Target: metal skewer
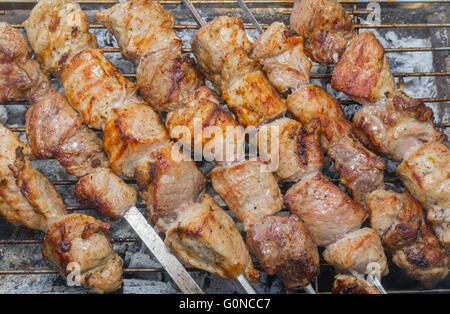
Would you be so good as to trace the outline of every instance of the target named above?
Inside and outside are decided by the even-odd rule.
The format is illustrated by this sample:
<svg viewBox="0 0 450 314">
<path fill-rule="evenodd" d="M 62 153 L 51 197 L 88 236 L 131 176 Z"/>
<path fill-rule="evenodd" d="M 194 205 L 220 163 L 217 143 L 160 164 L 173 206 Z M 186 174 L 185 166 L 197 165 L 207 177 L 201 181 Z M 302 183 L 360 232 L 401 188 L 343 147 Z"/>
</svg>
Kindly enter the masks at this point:
<svg viewBox="0 0 450 314">
<path fill-rule="evenodd" d="M 195 18 L 197 22 L 200 26 L 204 26 L 205 22 L 195 7 L 190 0 L 182 0 L 185 6 L 188 8 Z M 237 279 L 248 294 L 257 294 L 257 291 L 245 277 L 242 273 L 241 275 L 239 275 Z M 305 291 L 309 294 L 315 294 L 315 292 L 312 286 L 308 285 L 309 286 L 305 287 Z M 262 28 L 258 25 L 262 32 Z M 255 18 L 255 22 L 257 23 L 256 20 Z"/>
<path fill-rule="evenodd" d="M 246 4 L 244 0 L 237 0 L 241 8 L 250 19 L 252 23 L 255 27 L 259 34 L 262 34 L 264 31 L 253 14 L 250 10 Z M 376 288 L 383 294 L 387 294 L 386 290 L 385 290 L 376 276 L 370 275 L 369 275 L 371 280 Z M 309 293 L 306 289 L 310 287 L 312 288 L 313 287 L 309 286 L 305 288 L 305 292 Z M 185 0 L 188 1 L 190 0 Z"/>
</svg>

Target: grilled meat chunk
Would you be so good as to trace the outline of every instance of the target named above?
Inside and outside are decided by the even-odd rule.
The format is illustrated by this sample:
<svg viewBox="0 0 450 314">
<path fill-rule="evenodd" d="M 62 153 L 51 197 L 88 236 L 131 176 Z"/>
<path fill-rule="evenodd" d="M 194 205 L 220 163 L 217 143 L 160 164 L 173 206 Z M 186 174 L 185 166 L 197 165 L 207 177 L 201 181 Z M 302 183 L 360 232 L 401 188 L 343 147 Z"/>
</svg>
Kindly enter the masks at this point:
<svg viewBox="0 0 450 314">
<path fill-rule="evenodd" d="M 259 281 L 259 272 L 253 268 L 252 262 L 239 231 L 236 227 L 232 219 L 208 194 L 204 194 L 201 199 L 201 203 L 192 203 L 186 204 L 189 208 L 183 211 L 180 215 L 173 223 L 169 225 L 166 235 L 166 244 L 179 255 L 182 260 L 188 264 L 197 268 L 203 269 L 229 279 L 236 279 L 244 270 L 250 281 Z"/>
<path fill-rule="evenodd" d="M 267 168 L 265 164 L 258 160 L 251 160 L 242 162 L 231 166 L 217 167 L 210 172 L 211 181 L 214 189 L 225 202 L 233 213 L 242 221 L 245 230 L 266 216 L 275 214 L 281 210 L 283 203 L 283 198 L 274 175 Z"/>
<path fill-rule="evenodd" d="M 278 22 L 274 22 L 254 43 L 251 52 L 249 56 L 261 64 L 269 80 L 276 89 L 281 93 L 295 90 L 302 85 L 308 84 L 311 67 L 311 63 L 304 51 L 303 38 L 290 31 L 288 27 L 282 23 Z"/>
<path fill-rule="evenodd" d="M 30 13 L 29 17 L 24 23 L 28 38 L 35 55 L 45 71 L 48 71 L 55 75 L 59 73 L 63 65 L 73 56 L 83 49 L 92 48 L 97 48 L 96 38 L 94 34 L 89 33 L 89 25 L 85 13 L 80 9 L 78 4 L 72 0 L 43 0 L 38 3 Z"/>
<path fill-rule="evenodd" d="M 305 50 L 308 56 L 314 61 L 323 64 L 335 64 L 344 50 L 347 44 L 356 34 L 354 28 L 350 14 L 346 11 L 338 1 L 334 0 L 297 0 L 294 5 L 290 20 L 290 28 L 295 31 L 305 39 Z"/>
<path fill-rule="evenodd" d="M 276 274 L 282 281 L 288 290 L 298 286 L 307 286 L 319 273 L 319 256 L 317 246 L 313 241 L 311 236 L 301 220 L 295 215 L 287 216 L 269 216 L 265 217 L 260 221 L 252 225 L 247 232 L 246 240 L 250 251 L 260 262 L 263 269 L 270 275 Z"/>
<path fill-rule="evenodd" d="M 448 148 L 444 144 L 432 141 L 423 145 L 400 164 L 396 172 L 410 192 L 421 202 L 427 211 L 427 217 L 434 231 L 442 245 L 448 250 L 450 250 L 450 153 Z"/>
<path fill-rule="evenodd" d="M 361 276 L 355 277 L 357 276 L 340 274 L 335 277 L 333 285 L 332 292 L 336 294 L 381 294 L 376 288 L 372 286 Z"/>
<path fill-rule="evenodd" d="M 258 151 L 263 161 L 267 162 L 276 168 L 274 174 L 278 181 L 296 182 L 303 177 L 320 170 L 325 162 L 325 160 L 321 151 L 317 131 L 321 129 L 316 125 L 314 127 L 314 122 L 310 125 L 303 127 L 301 123 L 288 118 L 281 118 L 260 128 L 257 135 L 258 145 Z"/>
<path fill-rule="evenodd" d="M 362 228 L 347 234 L 341 239 L 334 243 L 327 246 L 323 254 L 324 259 L 330 264 L 334 266 L 338 272 L 345 270 L 352 271 L 363 274 L 372 271 L 376 271 L 379 275 L 384 276 L 388 274 L 387 260 L 379 237 L 375 230 L 371 228 Z"/>
<path fill-rule="evenodd" d="M 286 206 L 293 214 L 297 214 L 305 224 L 307 228 L 311 233 L 314 241 L 320 246 L 326 246 L 344 237 L 347 233 L 358 229 L 367 217 L 367 215 L 362 207 L 351 199 L 341 190 L 335 185 L 326 179 L 322 174 L 318 173 L 304 178 L 291 187 L 287 192 L 284 198 Z"/>
<path fill-rule="evenodd" d="M 444 279 L 448 273 L 447 267 L 448 259 L 448 254 L 439 244 L 436 238 L 430 231 L 425 221 L 421 204 L 407 192 L 401 194 L 390 191 L 378 190 L 371 193 L 368 198 L 368 202 L 370 213 L 371 224 L 382 238 L 384 245 L 393 253 L 393 260 L 396 265 L 406 271 L 409 276 L 422 282 L 425 287 L 430 287 Z"/>
<path fill-rule="evenodd" d="M 54 222 L 50 227 L 44 239 L 42 250 L 43 256 L 53 265 L 57 268 L 60 273 L 66 276 L 79 267 L 80 275 L 80 283 L 98 293 L 106 293 L 111 292 L 120 288 L 122 283 L 122 262 L 120 258 L 114 251 L 111 243 L 106 232 L 110 229 L 110 225 L 102 222 L 89 216 L 78 214 L 71 214 L 63 217 Z"/>
</svg>

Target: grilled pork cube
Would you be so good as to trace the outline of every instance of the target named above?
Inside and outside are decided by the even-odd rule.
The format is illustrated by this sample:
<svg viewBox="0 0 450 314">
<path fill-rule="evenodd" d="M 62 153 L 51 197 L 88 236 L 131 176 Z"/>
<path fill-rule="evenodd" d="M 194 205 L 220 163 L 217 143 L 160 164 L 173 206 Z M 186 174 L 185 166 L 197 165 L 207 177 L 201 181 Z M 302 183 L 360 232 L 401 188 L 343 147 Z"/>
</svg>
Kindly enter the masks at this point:
<svg viewBox="0 0 450 314">
<path fill-rule="evenodd" d="M 259 261 L 263 269 L 270 275 L 276 274 L 282 281 L 288 290 L 298 286 L 307 286 L 315 277 L 319 275 L 319 256 L 317 246 L 313 241 L 311 236 L 301 220 L 295 215 L 287 216 L 268 216 L 251 226 L 247 233 L 246 240 L 250 251 Z"/>
<path fill-rule="evenodd" d="M 297 214 L 302 220 L 309 231 L 311 232 L 314 242 L 321 246 L 326 246 L 344 237 L 346 234 L 359 228 L 368 216 L 362 206 L 355 202 L 350 198 L 341 190 L 327 179 L 321 173 L 317 173 L 304 178 L 291 187 L 287 192 L 284 198 L 286 206 L 293 214 Z"/>
<path fill-rule="evenodd" d="M 371 228 L 362 228 L 347 234 L 341 239 L 334 243 L 327 246 L 323 254 L 324 259 L 330 264 L 334 266 L 338 272 L 345 270 L 350 271 L 354 271 L 362 274 L 367 273 L 372 271 L 377 273 L 382 276 L 387 275 L 389 271 L 387 265 L 387 261 L 381 241 L 375 230 Z"/>
<path fill-rule="evenodd" d="M 127 210 L 132 206 L 136 204 L 137 197 L 137 193 L 135 189 L 124 182 L 109 168 L 102 168 L 81 178 L 75 186 L 74 192 L 77 198 L 83 203 L 92 205 L 98 207 L 106 215 L 113 218 L 121 218 Z"/>
<path fill-rule="evenodd" d="M 24 143 L 20 141 L 16 135 L 4 126 L 0 124 L 0 213 L 10 222 L 14 224 L 22 224 L 30 228 L 46 231 L 48 227 L 49 220 L 53 220 L 65 214 L 66 213 L 63 201 L 51 183 L 42 173 L 31 167 L 31 163 L 25 156 L 31 155 L 31 151 Z"/>
<path fill-rule="evenodd" d="M 278 163 L 278 166 L 274 174 L 278 181 L 296 182 L 303 177 L 320 170 L 325 162 L 320 146 L 317 132 L 320 130 L 320 126 L 314 126 L 314 122 L 306 127 L 303 127 L 301 123 L 288 118 L 281 118 L 260 128 L 257 134 L 258 152 L 263 160 L 272 164 Z"/>
<path fill-rule="evenodd" d="M 256 71 L 245 75 L 227 89 L 222 89 L 222 99 L 226 102 L 228 107 L 235 115 L 239 123 L 245 127 L 252 126 L 256 127 L 262 123 L 274 120 L 283 115 L 287 109 L 285 104 L 276 91 L 270 84 L 264 74 L 260 71 Z"/>
<path fill-rule="evenodd" d="M 135 173 L 137 164 L 142 158 L 147 158 L 150 153 L 156 148 L 168 142 L 169 137 L 159 115 L 143 101 L 136 98 L 129 100 L 126 107 L 113 108 L 111 117 L 105 125 L 103 143 L 111 165 L 114 171 L 120 175 L 128 177 L 133 177 Z"/>
<path fill-rule="evenodd" d="M 361 276 L 356 277 L 356 276 L 340 274 L 335 277 L 333 285 L 332 292 L 336 294 L 381 294 L 376 288 L 372 286 Z"/>
<path fill-rule="evenodd" d="M 308 56 L 314 61 L 323 64 L 335 64 L 344 50 L 347 44 L 355 35 L 355 31 L 350 14 L 346 11 L 338 1 L 334 0 L 297 0 L 293 8 L 290 19 L 290 27 L 305 39 L 305 50 Z"/>
<path fill-rule="evenodd" d="M 450 153 L 448 148 L 444 145 L 435 141 L 431 141 L 421 147 L 401 163 L 396 172 L 410 192 L 422 203 L 427 210 L 427 218 L 439 240 L 443 246 L 450 250 Z"/>
<path fill-rule="evenodd" d="M 356 101 L 362 103 L 372 102 L 381 98 L 388 92 L 393 93 L 396 89 L 395 82 L 391 72 L 387 58 L 384 53 L 384 48 L 372 32 L 364 32 L 355 37 L 345 51 L 334 69 L 331 82 L 331 86 L 335 89 L 343 92 Z"/>
<path fill-rule="evenodd" d="M 259 277 L 259 272 L 253 268 L 252 262 L 244 242 L 239 231 L 236 227 L 232 219 L 208 194 L 204 194 L 201 199 L 201 203 L 189 203 L 189 208 L 183 211 L 179 217 L 168 228 L 165 241 L 170 248 L 177 253 L 182 260 L 189 265 L 229 279 L 236 279 L 244 270 L 250 281 L 258 281 Z"/>
<path fill-rule="evenodd" d="M 186 154 L 173 142 L 169 142 L 148 154 L 147 160 L 143 160 L 137 165 L 135 177 L 139 188 L 140 195 L 146 202 L 150 220 L 157 222 L 158 228 L 164 231 L 167 229 L 167 225 L 174 221 L 178 216 L 180 207 L 183 203 L 193 202 L 197 202 L 201 193 L 205 190 L 206 179 L 197 167 L 194 161 Z"/>
<path fill-rule="evenodd" d="M 283 198 L 275 177 L 267 168 L 265 164 L 258 160 L 252 160 L 243 162 L 230 166 L 216 167 L 210 172 L 211 182 L 214 189 L 224 201 L 235 215 L 242 221 L 245 230 L 266 216 L 275 214 L 281 210 L 283 203 Z"/>
<path fill-rule="evenodd" d="M 110 230 L 110 225 L 88 216 L 80 214 L 71 214 L 63 217 L 56 221 L 50 226 L 43 243 L 42 250 L 43 255 L 62 275 L 67 276 L 78 268 L 80 276 L 79 278 L 82 285 L 98 293 L 106 293 L 111 292 L 120 288 L 122 283 L 122 262 L 119 256 L 113 251 L 113 247 L 106 232 Z"/>
<path fill-rule="evenodd" d="M 232 115 L 221 107 L 219 101 L 212 91 L 204 85 L 190 94 L 187 103 L 186 107 L 168 113 L 166 117 L 166 126 L 169 132 L 171 138 L 179 142 L 185 147 L 191 150 L 202 154 L 206 160 L 213 161 L 218 163 L 235 161 L 244 148 L 245 135 L 244 130 L 234 119 Z"/>
<path fill-rule="evenodd" d="M 251 52 L 249 56 L 263 65 L 263 68 L 271 84 L 281 93 L 289 91 L 293 91 L 303 85 L 308 84 L 310 71 L 312 66 L 310 61 L 304 52 L 303 38 L 290 31 L 288 27 L 282 23 L 278 22 L 274 22 L 265 31 L 254 43 Z"/>
<path fill-rule="evenodd" d="M 100 49 L 86 49 L 77 54 L 66 63 L 61 73 L 61 78 L 66 96 L 69 102 L 81 115 L 86 124 L 98 129 L 103 129 L 110 115 L 113 108 L 122 107 L 129 101 L 134 101 L 134 95 L 135 85 L 120 74 L 111 62 L 107 60 L 103 53 Z"/>
<path fill-rule="evenodd" d="M 414 100 L 399 92 L 394 95 L 390 95 L 370 105 L 363 106 L 355 115 L 353 121 L 356 134 L 363 143 L 375 149 L 389 158 L 398 161 L 400 161 L 406 158 L 415 151 L 424 143 L 431 141 L 445 141 L 445 136 L 436 129 L 433 123 L 433 112 L 420 101 Z"/>
<path fill-rule="evenodd" d="M 82 50 L 92 48 L 97 48 L 96 38 L 94 34 L 89 33 L 89 24 L 87 21 L 86 15 L 75 1 L 71 0 L 42 0 L 31 11 L 29 17 L 24 23 L 28 38 L 35 55 L 45 71 L 48 71 L 55 75 L 61 71 L 63 65 L 73 56 Z"/>
</svg>

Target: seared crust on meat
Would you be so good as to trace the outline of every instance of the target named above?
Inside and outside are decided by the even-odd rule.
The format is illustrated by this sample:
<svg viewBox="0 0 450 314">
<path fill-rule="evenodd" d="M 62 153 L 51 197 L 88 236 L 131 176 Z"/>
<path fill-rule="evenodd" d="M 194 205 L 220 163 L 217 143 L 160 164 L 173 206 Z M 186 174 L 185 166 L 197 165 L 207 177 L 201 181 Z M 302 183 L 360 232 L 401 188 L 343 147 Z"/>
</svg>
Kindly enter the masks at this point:
<svg viewBox="0 0 450 314">
<path fill-rule="evenodd" d="M 92 48 L 97 48 L 96 38 L 94 34 L 89 33 L 89 25 L 85 13 L 79 9 L 79 5 L 74 0 L 42 0 L 31 11 L 29 17 L 24 23 L 28 38 L 35 55 L 45 71 L 48 71 L 55 75 L 59 73 L 62 67 L 70 58 L 83 49 Z"/>
<path fill-rule="evenodd" d="M 102 222 L 89 216 L 78 214 L 71 214 L 63 217 L 58 220 L 51 225 L 44 239 L 42 250 L 43 256 L 65 276 L 78 267 L 80 272 L 80 283 L 98 293 L 106 293 L 111 292 L 120 288 L 122 283 L 122 263 L 119 256 L 113 251 L 113 247 L 106 233 L 110 230 L 110 225 Z"/>
<path fill-rule="evenodd" d="M 381 294 L 375 287 L 369 285 L 367 281 L 361 276 L 356 277 L 351 275 L 347 275 L 339 274 L 335 278 L 333 285 L 332 292 L 335 294 Z"/>
<path fill-rule="evenodd" d="M 250 257 L 240 233 L 236 227 L 232 219 L 208 194 L 204 194 L 201 199 L 200 203 L 188 203 L 189 208 L 181 213 L 179 217 L 169 226 L 166 236 L 166 244 L 179 255 L 181 259 L 189 265 L 196 267 L 229 279 L 235 280 L 244 270 L 248 279 L 255 282 L 259 280 L 259 272 L 254 268 Z"/>
<path fill-rule="evenodd" d="M 319 173 L 304 178 L 291 187 L 286 193 L 284 198 L 286 206 L 293 214 L 297 214 L 305 224 L 307 228 L 311 233 L 314 240 L 319 246 L 326 246 L 337 241 L 343 237 L 349 232 L 358 229 L 368 216 L 362 206 L 355 202 L 350 198 L 341 190 L 322 175 Z"/>
<path fill-rule="evenodd" d="M 102 168 L 94 172 L 93 172 L 81 178 L 75 186 L 74 193 L 79 200 L 86 205 L 93 205 L 101 209 L 102 212 L 108 216 L 114 218 L 121 218 L 127 210 L 136 203 L 137 197 L 137 193 L 135 189 L 124 182 L 109 168 Z"/>
<path fill-rule="evenodd" d="M 214 189 L 225 202 L 233 213 L 241 220 L 246 230 L 253 224 L 261 220 L 266 216 L 275 214 L 281 210 L 283 203 L 282 195 L 274 175 L 267 169 L 265 164 L 258 160 L 252 160 L 243 162 L 230 166 L 216 167 L 210 172 L 211 182 Z"/>
<path fill-rule="evenodd" d="M 338 1 L 334 0 L 298 0 L 294 5 L 290 20 L 290 27 L 305 39 L 305 50 L 309 57 L 314 61 L 323 64 L 335 64 L 344 50 L 347 44 L 356 34 L 354 28 L 350 14 L 346 11 Z"/>
<path fill-rule="evenodd" d="M 262 268 L 270 275 L 276 274 L 282 281 L 287 289 L 291 289 L 298 286 L 307 286 L 315 277 L 319 275 L 319 256 L 317 246 L 313 241 L 308 231 L 300 219 L 295 215 L 287 216 L 268 216 L 251 226 L 247 233 L 246 239 L 250 252 L 255 255 L 261 264 Z"/>
<path fill-rule="evenodd" d="M 343 92 L 356 101 L 362 103 L 375 101 L 381 98 L 387 93 L 393 93 L 396 89 L 394 79 L 390 70 L 389 64 L 384 53 L 384 48 L 372 32 L 363 32 L 355 37 L 345 51 L 334 69 L 331 82 L 331 86 L 335 89 Z"/>
</svg>

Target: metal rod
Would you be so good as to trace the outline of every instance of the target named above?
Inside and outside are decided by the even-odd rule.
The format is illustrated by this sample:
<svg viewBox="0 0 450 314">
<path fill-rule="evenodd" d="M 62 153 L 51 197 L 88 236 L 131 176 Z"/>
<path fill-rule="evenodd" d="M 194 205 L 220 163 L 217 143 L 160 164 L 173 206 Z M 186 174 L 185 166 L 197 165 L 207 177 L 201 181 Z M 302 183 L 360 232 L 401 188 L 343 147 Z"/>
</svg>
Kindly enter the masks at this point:
<svg viewBox="0 0 450 314">
<path fill-rule="evenodd" d="M 246 291 L 247 294 L 258 294 L 258 292 L 257 291 L 247 279 L 242 272 L 238 277 L 237 280 L 245 291 Z"/>
<path fill-rule="evenodd" d="M 205 22 L 198 11 L 191 2 L 190 0 L 182 0 L 183 4 L 188 8 L 193 15 L 199 25 L 201 26 L 205 25 Z"/>
<path fill-rule="evenodd" d="M 244 1 L 245 0 L 238 0 L 239 5 L 245 13 L 250 19 L 252 23 L 255 27 L 259 34 L 262 34 L 264 31 L 261 26 L 258 22 L 254 15 L 253 15 L 248 7 Z"/>
<path fill-rule="evenodd" d="M 305 292 L 308 294 L 316 294 L 316 291 L 314 289 L 311 285 L 307 285 L 309 286 L 304 287 Z"/>
<path fill-rule="evenodd" d="M 395 2 L 400 3 L 449 3 L 449 0 L 394 0 L 396 1 L 388 0 L 338 0 L 338 2 L 343 3 L 366 3 L 370 2 L 383 3 L 391 3 Z M 248 0 L 247 3 L 262 4 L 292 4 L 296 0 Z M 233 4 L 236 2 L 233 0 L 192 0 L 191 2 L 195 4 Z M 78 0 L 77 2 L 81 4 L 115 4 L 119 1 L 115 0 Z M 183 2 L 180 0 L 161 0 L 160 3 L 163 4 L 180 4 Z M 19 3 L 23 3 L 36 4 L 38 0 L 16 0 L 12 2 Z M 9 4 L 13 1 L 7 0 L 0 0 L 0 4 Z"/>
</svg>

